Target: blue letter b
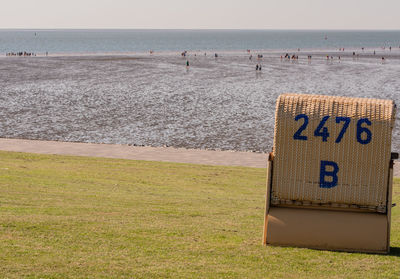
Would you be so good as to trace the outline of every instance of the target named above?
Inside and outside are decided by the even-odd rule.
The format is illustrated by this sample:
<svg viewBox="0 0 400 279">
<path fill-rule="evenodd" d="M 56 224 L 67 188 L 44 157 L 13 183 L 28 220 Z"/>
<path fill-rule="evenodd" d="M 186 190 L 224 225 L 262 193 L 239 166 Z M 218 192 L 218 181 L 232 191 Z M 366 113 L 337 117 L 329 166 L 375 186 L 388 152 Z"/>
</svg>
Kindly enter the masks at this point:
<svg viewBox="0 0 400 279">
<path fill-rule="evenodd" d="M 320 170 L 320 188 L 331 188 L 337 186 L 338 181 L 338 177 L 337 174 L 339 170 L 337 163 L 330 161 L 321 161 Z M 333 167 L 333 171 L 327 171 L 327 166 L 329 166 Z M 326 182 L 325 177 L 332 177 L 332 181 L 327 181 Z"/>
</svg>

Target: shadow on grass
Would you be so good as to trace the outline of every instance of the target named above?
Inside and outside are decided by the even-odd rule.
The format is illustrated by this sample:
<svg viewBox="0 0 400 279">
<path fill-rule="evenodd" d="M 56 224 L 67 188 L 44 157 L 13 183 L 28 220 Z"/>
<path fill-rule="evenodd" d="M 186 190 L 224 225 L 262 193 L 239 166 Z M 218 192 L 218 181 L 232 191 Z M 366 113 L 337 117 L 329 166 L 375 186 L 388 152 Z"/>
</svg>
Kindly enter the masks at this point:
<svg viewBox="0 0 400 279">
<path fill-rule="evenodd" d="M 391 256 L 395 256 L 400 257 L 400 247 L 390 247 L 390 251 L 389 255 Z"/>
</svg>

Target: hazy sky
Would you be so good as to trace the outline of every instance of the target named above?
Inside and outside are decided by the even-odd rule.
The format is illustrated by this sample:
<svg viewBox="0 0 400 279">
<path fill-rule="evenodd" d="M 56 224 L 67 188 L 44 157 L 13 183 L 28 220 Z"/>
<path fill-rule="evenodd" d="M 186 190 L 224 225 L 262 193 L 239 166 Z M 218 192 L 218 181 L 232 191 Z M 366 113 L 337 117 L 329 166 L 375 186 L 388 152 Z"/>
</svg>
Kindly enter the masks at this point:
<svg viewBox="0 0 400 279">
<path fill-rule="evenodd" d="M 400 0 L 245 0 L 119 0 L 2 0 L 0 8 L 0 28 L 169 28 L 190 29 L 194 28 L 219 29 L 400 29 Z"/>
</svg>

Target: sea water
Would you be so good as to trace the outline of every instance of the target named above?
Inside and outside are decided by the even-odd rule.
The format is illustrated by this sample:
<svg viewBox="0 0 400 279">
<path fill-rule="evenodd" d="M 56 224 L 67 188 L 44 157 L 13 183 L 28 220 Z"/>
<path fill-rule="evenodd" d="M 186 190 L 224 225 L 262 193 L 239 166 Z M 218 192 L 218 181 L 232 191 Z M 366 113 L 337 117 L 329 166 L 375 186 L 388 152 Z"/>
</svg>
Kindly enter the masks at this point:
<svg viewBox="0 0 400 279">
<path fill-rule="evenodd" d="M 312 49 L 327 49 L 372 47 L 376 48 L 383 47 L 400 47 L 400 31 L 351 31 L 319 30 L 300 31 L 286 30 L 0 30 L 0 53 L 23 51 L 38 53 L 95 53 L 142 52 L 151 50 L 160 51 L 207 50 L 242 50 L 246 49 L 269 50 Z"/>
</svg>

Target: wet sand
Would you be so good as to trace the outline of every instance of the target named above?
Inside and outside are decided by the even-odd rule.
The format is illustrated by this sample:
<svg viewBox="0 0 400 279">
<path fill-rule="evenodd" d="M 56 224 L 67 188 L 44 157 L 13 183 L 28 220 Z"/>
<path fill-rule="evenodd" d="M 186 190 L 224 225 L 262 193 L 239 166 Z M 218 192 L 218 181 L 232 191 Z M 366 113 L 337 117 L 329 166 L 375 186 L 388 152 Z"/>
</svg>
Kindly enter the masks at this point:
<svg viewBox="0 0 400 279">
<path fill-rule="evenodd" d="M 298 61 L 280 59 L 287 51 L 261 52 L 265 58 L 257 60 L 257 52 L 252 52 L 252 61 L 246 52 L 218 52 L 219 56 L 216 60 L 212 52 L 189 52 L 186 58 L 177 53 L 167 53 L 119 55 L 101 55 L 38 57 L 4 57 L 0 59 L 0 137 L 70 142 L 83 142 L 162 147 L 171 146 L 176 148 L 268 152 L 272 149 L 276 98 L 281 94 L 287 92 L 393 99 L 400 104 L 399 94 L 400 50 L 387 51 L 379 50 L 375 57 L 370 50 L 360 53 L 359 57 L 353 57 L 351 49 L 347 49 L 344 53 L 336 51 L 300 51 Z M 400 130 L 396 127 L 393 132 L 393 151 L 400 151 Z M 262 72 L 255 72 L 256 64 L 263 64 Z M 379 58 L 383 55 L 387 58 L 384 64 Z M 186 68 L 186 59 L 190 61 L 190 69 Z M 327 60 L 326 55 L 334 56 L 333 60 Z M 312 55 L 312 61 L 307 61 L 307 55 Z"/>
<path fill-rule="evenodd" d="M 45 154 L 51 154 L 113 158 L 136 160 L 157 161 L 199 164 L 212 165 L 235 166 L 239 166 L 261 168 L 266 168 L 267 154 L 263 153 L 228 151 L 218 151 L 190 149 L 166 147 L 142 147 L 123 145 L 104 144 L 82 143 L 48 141 L 11 139 L 0 138 L 0 150 L 6 151 L 23 152 Z M 400 177 L 400 161 L 395 161 L 394 174 L 396 177 Z"/>
</svg>

